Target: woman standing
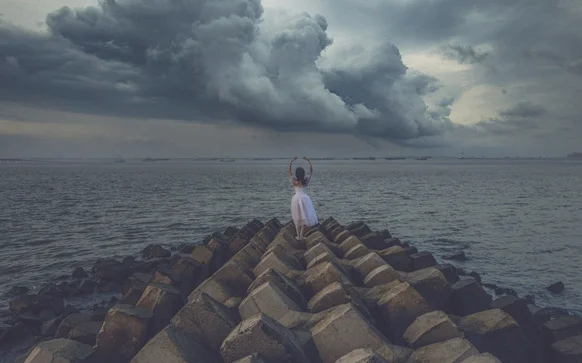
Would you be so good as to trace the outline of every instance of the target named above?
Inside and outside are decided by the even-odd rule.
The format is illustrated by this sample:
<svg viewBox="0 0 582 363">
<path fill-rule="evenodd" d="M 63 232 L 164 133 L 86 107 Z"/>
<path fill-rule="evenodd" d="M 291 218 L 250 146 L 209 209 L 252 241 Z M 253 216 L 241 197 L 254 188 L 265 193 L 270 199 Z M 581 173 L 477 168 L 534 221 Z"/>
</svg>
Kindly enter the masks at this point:
<svg viewBox="0 0 582 363">
<path fill-rule="evenodd" d="M 292 164 L 298 158 L 296 157 L 291 160 L 288 169 L 288 173 L 295 190 L 295 194 L 291 201 L 291 210 L 292 218 L 296 228 L 297 236 L 297 240 L 303 240 L 304 226 L 313 226 L 318 224 L 318 220 L 312 200 L 307 194 L 305 190 L 309 183 L 313 170 L 311 162 L 307 157 L 302 158 L 309 163 L 309 174 L 306 174 L 304 169 L 300 167 L 296 168 L 294 177 L 292 171 Z"/>
</svg>

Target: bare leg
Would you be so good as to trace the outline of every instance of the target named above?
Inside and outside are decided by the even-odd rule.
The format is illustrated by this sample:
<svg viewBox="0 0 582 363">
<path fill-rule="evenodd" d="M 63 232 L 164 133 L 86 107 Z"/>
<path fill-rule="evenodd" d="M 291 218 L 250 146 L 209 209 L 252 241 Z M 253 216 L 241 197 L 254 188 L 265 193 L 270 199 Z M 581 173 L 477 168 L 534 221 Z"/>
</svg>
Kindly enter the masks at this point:
<svg viewBox="0 0 582 363">
<path fill-rule="evenodd" d="M 302 233 L 301 231 L 302 227 L 296 224 L 295 226 L 296 230 L 296 239 L 299 240 L 301 239 L 301 233 Z"/>
<path fill-rule="evenodd" d="M 300 229 L 300 233 L 299 237 L 300 235 L 299 239 L 302 240 L 303 240 L 303 238 L 304 226 L 300 226 L 299 231 Z"/>
</svg>

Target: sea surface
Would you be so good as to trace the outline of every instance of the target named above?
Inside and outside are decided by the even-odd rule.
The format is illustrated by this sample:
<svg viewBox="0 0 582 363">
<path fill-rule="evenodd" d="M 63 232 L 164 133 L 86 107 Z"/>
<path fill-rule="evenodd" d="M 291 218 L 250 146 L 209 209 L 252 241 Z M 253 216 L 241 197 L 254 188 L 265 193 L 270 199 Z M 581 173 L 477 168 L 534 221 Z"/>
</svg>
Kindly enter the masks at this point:
<svg viewBox="0 0 582 363">
<path fill-rule="evenodd" d="M 393 235 L 423 251 L 431 251 L 438 260 L 451 252 L 464 251 L 469 259 L 454 264 L 468 271 L 478 271 L 485 282 L 513 288 L 521 295 L 534 294 L 538 305 L 558 306 L 582 313 L 582 162 L 563 160 L 378 160 L 372 161 L 315 161 L 313 179 L 309 191 L 321 220 L 333 215 L 342 224 L 363 219 L 374 229 L 388 228 Z M 290 219 L 290 200 L 294 192 L 286 176 L 286 162 L 277 160 L 224 162 L 214 161 L 171 161 L 148 162 L 129 160 L 125 163 L 94 161 L 70 161 L 25 165 L 0 165 L 0 308 L 5 308 L 9 299 L 7 292 L 14 285 L 26 286 L 34 290 L 44 283 L 71 273 L 75 266 L 90 268 L 97 258 L 136 255 L 148 244 L 159 243 L 169 247 L 200 241 L 205 235 L 230 225 L 241 226 L 255 217 L 265 221 L 275 216 L 284 222 Z M 562 281 L 566 287 L 563 293 L 554 295 L 544 289 L 555 281 Z"/>
</svg>

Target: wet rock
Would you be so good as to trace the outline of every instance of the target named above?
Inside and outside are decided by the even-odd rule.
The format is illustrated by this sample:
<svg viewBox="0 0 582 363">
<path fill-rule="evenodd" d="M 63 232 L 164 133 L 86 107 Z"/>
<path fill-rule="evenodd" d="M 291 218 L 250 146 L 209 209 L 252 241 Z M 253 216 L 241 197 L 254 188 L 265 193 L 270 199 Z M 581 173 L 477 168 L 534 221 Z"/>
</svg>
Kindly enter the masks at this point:
<svg viewBox="0 0 582 363">
<path fill-rule="evenodd" d="M 414 271 L 438 265 L 435 259 L 431 253 L 427 252 L 421 252 L 410 255 L 413 271 Z"/>
<path fill-rule="evenodd" d="M 96 337 L 102 326 L 103 322 L 98 322 L 90 321 L 76 326 L 70 330 L 68 338 L 91 346 L 94 346 L 96 342 Z"/>
<path fill-rule="evenodd" d="M 243 358 L 253 353 L 257 353 L 267 361 L 277 362 L 300 363 L 309 361 L 300 343 L 292 332 L 274 320 L 264 314 L 260 314 L 241 322 L 229 335 L 224 341 L 220 350 L 221 355 L 225 363 L 231 363 Z"/>
<path fill-rule="evenodd" d="M 338 359 L 335 363 L 389 363 L 379 355 L 371 349 L 363 348 L 365 349 L 356 349 L 349 353 Z"/>
<path fill-rule="evenodd" d="M 458 261 L 466 261 L 467 259 L 467 258 L 464 252 L 462 251 L 448 255 L 444 256 L 444 259 Z"/>
<path fill-rule="evenodd" d="M 382 250 L 387 248 L 391 246 L 387 244 L 385 240 L 386 238 L 380 234 L 373 232 L 368 234 L 361 237 L 360 239 L 367 248 L 369 248 L 373 250 Z"/>
<path fill-rule="evenodd" d="M 179 290 L 174 286 L 158 283 L 150 283 L 144 291 L 139 301 L 137 302 L 136 307 L 146 309 L 152 312 L 152 316 L 149 323 L 151 331 L 155 334 L 164 328 L 175 314 L 183 305 Z"/>
<path fill-rule="evenodd" d="M 375 327 L 360 313 L 356 307 L 351 304 L 346 304 L 338 307 L 329 312 L 326 317 L 311 329 L 312 336 L 312 340 L 319 357 L 323 363 L 333 363 L 337 360 L 356 349 L 367 348 L 374 350 L 385 359 L 390 362 L 404 362 L 410 353 L 410 350 L 394 346 L 387 342 Z"/>
<path fill-rule="evenodd" d="M 576 335 L 559 341 L 552 344 L 550 348 L 550 361 L 557 363 L 569 363 L 582 362 L 582 335 Z"/>
<path fill-rule="evenodd" d="M 0 349 L 7 347 L 10 347 L 26 338 L 32 336 L 33 332 L 25 324 L 18 322 L 14 325 L 8 325 L 0 323 Z"/>
<path fill-rule="evenodd" d="M 547 290 L 555 294 L 561 293 L 564 289 L 565 288 L 563 283 L 561 282 L 557 282 L 547 287 Z"/>
<path fill-rule="evenodd" d="M 199 343 L 195 336 L 171 325 L 168 325 L 148 342 L 135 356 L 130 363 L 208 363 L 219 362 L 220 358 Z"/>
<path fill-rule="evenodd" d="M 503 363 L 493 355 L 489 353 L 480 353 L 482 354 L 475 355 L 464 360 L 460 363 Z"/>
<path fill-rule="evenodd" d="M 381 257 L 390 265 L 397 270 L 406 272 L 411 271 L 411 260 L 409 255 L 405 249 L 400 246 L 394 246 L 387 249 L 378 252 Z"/>
<path fill-rule="evenodd" d="M 453 265 L 449 264 L 443 264 L 435 266 L 445 277 L 450 284 L 453 284 L 459 281 L 459 277 L 457 274 L 457 270 Z"/>
<path fill-rule="evenodd" d="M 82 267 L 78 267 L 73 271 L 72 276 L 73 278 L 78 279 L 83 279 L 88 277 L 88 275 Z"/>
<path fill-rule="evenodd" d="M 235 226 L 228 226 L 224 232 L 224 235 L 228 237 L 228 238 L 232 238 L 233 237 L 238 233 L 239 229 Z"/>
<path fill-rule="evenodd" d="M 92 271 L 96 279 L 99 286 L 104 286 L 107 282 L 112 281 L 121 282 L 128 277 L 131 272 L 131 265 L 125 264 L 113 259 L 106 259 L 104 260 L 98 260 L 93 267 Z"/>
<path fill-rule="evenodd" d="M 82 281 L 78 289 L 78 294 L 80 295 L 89 294 L 93 293 L 97 285 L 95 281 L 87 279 Z"/>
<path fill-rule="evenodd" d="M 368 234 L 372 233 L 372 231 L 366 224 L 362 223 L 355 227 L 351 228 L 348 225 L 347 229 L 351 231 L 354 235 L 358 237 L 362 237 Z"/>
<path fill-rule="evenodd" d="M 412 246 L 404 246 L 404 243 L 402 246 L 408 255 L 411 256 L 420 252 L 418 250 L 416 247 Z"/>
<path fill-rule="evenodd" d="M 148 324 L 152 316 L 151 311 L 147 309 L 134 307 L 120 304 L 115 306 L 109 310 L 101 330 L 98 334 L 95 350 L 97 361 L 102 362 L 126 362 L 132 359 L 146 343 L 148 334 Z"/>
<path fill-rule="evenodd" d="M 461 316 L 469 315 L 480 311 L 487 310 L 491 304 L 492 298 L 475 279 L 471 278 L 465 279 L 456 282 L 452 287 L 453 290 L 452 295 L 452 310 L 454 314 Z"/>
<path fill-rule="evenodd" d="M 8 292 L 9 295 L 11 296 L 15 296 L 27 294 L 30 290 L 30 289 L 24 286 L 13 286 Z"/>
<path fill-rule="evenodd" d="M 370 288 L 374 287 L 378 285 L 387 284 L 400 279 L 400 276 L 397 271 L 388 264 L 383 265 L 378 267 L 373 270 L 365 277 L 363 282 L 366 287 Z"/>
<path fill-rule="evenodd" d="M 463 317 L 459 322 L 459 328 L 464 332 L 467 339 L 481 352 L 490 352 L 504 362 L 526 363 L 536 361 L 531 355 L 530 345 L 525 336 L 521 328 L 513 318 L 502 310 L 498 309 L 491 309 Z"/>
<path fill-rule="evenodd" d="M 419 316 L 406 330 L 403 336 L 408 345 L 414 349 L 417 349 L 424 346 L 449 340 L 455 338 L 462 338 L 463 335 L 453 321 L 443 311 L 433 311 Z"/>
<path fill-rule="evenodd" d="M 46 321 L 42 322 L 42 324 L 40 328 L 40 332 L 41 336 L 47 336 L 54 337 L 60 324 L 61 324 L 64 317 L 60 316 L 53 319 Z"/>
<path fill-rule="evenodd" d="M 429 267 L 424 269 L 413 272 L 409 274 L 405 277 L 405 281 L 409 283 L 413 287 L 437 310 L 443 310 L 446 312 L 450 312 L 451 304 L 452 288 L 443 274 L 437 269 L 433 267 Z"/>
<path fill-rule="evenodd" d="M 547 307 L 541 308 L 535 305 L 528 305 L 529 310 L 533 313 L 534 322 L 538 325 L 542 325 L 549 320 L 564 316 L 568 316 L 571 314 L 566 310 L 561 308 L 553 307 Z"/>
<path fill-rule="evenodd" d="M 26 359 L 25 363 L 45 363 L 49 362 L 68 363 L 78 363 L 83 362 L 90 357 L 93 351 L 91 346 L 67 339 L 54 339 L 40 343 L 32 350 Z"/>
<path fill-rule="evenodd" d="M 55 333 L 55 338 L 68 338 L 71 330 L 77 326 L 91 321 L 93 317 L 89 314 L 83 313 L 73 313 L 64 318 L 59 325 Z"/>
<path fill-rule="evenodd" d="M 240 317 L 235 313 L 208 295 L 202 294 L 197 298 L 189 302 L 171 319 L 171 324 L 177 328 L 195 336 L 197 340 L 210 349 L 214 351 L 218 351 L 223 341 L 236 326 L 240 321 Z"/>
<path fill-rule="evenodd" d="M 476 281 L 480 283 L 482 282 L 482 278 L 481 278 L 480 274 L 474 271 L 473 271 L 468 274 L 468 276 L 469 276 L 473 277 Z"/>
<path fill-rule="evenodd" d="M 142 250 L 141 254 L 144 259 L 167 258 L 171 257 L 171 252 L 160 245 L 158 244 L 151 244 L 147 246 Z"/>
<path fill-rule="evenodd" d="M 434 310 L 422 295 L 408 283 L 401 283 L 392 288 L 381 297 L 377 304 L 384 324 L 383 330 L 388 337 L 396 344 L 406 344 L 402 336 L 407 328 L 418 317 L 430 311 Z"/>
<path fill-rule="evenodd" d="M 459 363 L 468 358 L 480 354 L 476 347 L 466 340 L 461 338 L 454 338 L 444 342 L 432 344 L 421 348 L 412 353 L 407 363 Z"/>
<path fill-rule="evenodd" d="M 295 304 L 293 300 L 288 297 L 276 284 L 270 282 L 266 282 L 259 286 L 249 293 L 249 294 L 241 303 L 239 307 L 239 312 L 242 319 L 247 319 L 257 314 L 264 314 L 272 318 L 277 320 L 281 318 L 290 311 L 300 311 L 301 309 Z"/>
<path fill-rule="evenodd" d="M 34 295 L 22 295 L 10 301 L 9 305 L 11 312 L 18 315 L 27 314 L 39 315 L 43 310 L 50 310 L 57 314 L 63 313 L 65 308 L 65 304 L 63 299 L 50 296 Z"/>
<path fill-rule="evenodd" d="M 544 340 L 547 345 L 551 344 L 558 341 L 566 339 L 570 337 L 578 335 L 582 335 L 582 317 L 578 316 L 562 316 L 555 319 L 549 321 L 544 324 L 542 328 L 543 330 Z"/>
</svg>

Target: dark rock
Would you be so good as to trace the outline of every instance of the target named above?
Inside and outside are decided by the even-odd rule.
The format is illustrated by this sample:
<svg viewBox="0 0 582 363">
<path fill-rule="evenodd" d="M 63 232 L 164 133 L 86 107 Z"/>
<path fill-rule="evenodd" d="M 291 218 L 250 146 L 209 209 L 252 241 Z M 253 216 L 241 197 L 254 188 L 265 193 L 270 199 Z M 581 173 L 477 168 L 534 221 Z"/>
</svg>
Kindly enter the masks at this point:
<svg viewBox="0 0 582 363">
<path fill-rule="evenodd" d="M 88 277 L 88 275 L 82 267 L 78 267 L 73 271 L 72 276 L 73 278 L 78 279 L 83 279 Z"/>
<path fill-rule="evenodd" d="M 477 281 L 471 278 L 467 278 L 456 282 L 452 287 L 453 291 L 452 298 L 452 306 L 454 314 L 461 316 L 469 315 L 489 308 L 491 304 L 492 298 Z"/>
<path fill-rule="evenodd" d="M 524 297 L 524 298 L 527 304 L 535 304 L 535 295 L 531 294 L 529 294 Z"/>
<path fill-rule="evenodd" d="M 11 326 L 0 323 L 0 349 L 12 346 L 16 343 L 27 337 L 31 336 L 33 333 L 26 325 L 21 322 L 19 322 Z"/>
<path fill-rule="evenodd" d="M 546 289 L 555 294 L 560 293 L 565 289 L 564 284 L 561 282 L 557 282 L 553 284 L 547 287 L 548 288 Z"/>
<path fill-rule="evenodd" d="M 582 334 L 577 336 L 572 337 L 553 343 L 551 346 L 550 360 L 549 361 L 557 363 L 569 363 L 582 362 Z"/>
<path fill-rule="evenodd" d="M 229 238 L 231 238 L 238 233 L 239 229 L 238 228 L 233 226 L 228 226 L 224 232 L 224 235 Z"/>
<path fill-rule="evenodd" d="M 542 327 L 543 331 L 544 341 L 548 345 L 558 341 L 582 334 L 582 317 L 578 316 L 562 316 L 547 322 Z"/>
<path fill-rule="evenodd" d="M 75 313 L 69 315 L 62 320 L 54 334 L 55 338 L 68 338 L 71 330 L 75 327 L 81 324 L 91 321 L 92 316 L 90 314 L 80 313 Z"/>
<path fill-rule="evenodd" d="M 483 285 L 483 286 L 493 290 L 498 289 L 498 286 L 496 284 L 492 283 L 487 283 L 485 282 L 481 284 Z"/>
<path fill-rule="evenodd" d="M 19 314 L 30 313 L 36 315 L 45 309 L 51 310 L 57 314 L 64 312 L 65 304 L 63 299 L 50 296 L 34 295 L 23 295 L 9 302 L 10 310 L 15 314 Z"/>
<path fill-rule="evenodd" d="M 571 314 L 566 310 L 561 308 L 553 307 L 547 307 L 541 308 L 535 305 L 528 305 L 528 307 L 532 313 L 534 317 L 536 324 L 541 325 L 551 319 L 555 319 L 564 316 L 568 316 Z"/>
<path fill-rule="evenodd" d="M 105 260 L 98 260 L 94 265 L 92 270 L 97 280 L 97 282 L 100 287 L 105 285 L 109 281 L 113 281 L 120 282 L 124 280 L 130 274 L 131 270 L 131 265 L 125 264 L 113 259 L 107 259 Z"/>
<path fill-rule="evenodd" d="M 12 296 L 16 296 L 25 294 L 29 292 L 30 290 L 29 288 L 22 286 L 14 286 L 9 290 L 8 294 Z"/>
<path fill-rule="evenodd" d="M 184 244 L 180 244 L 182 245 L 178 246 L 177 251 L 184 254 L 190 254 L 197 245 L 193 243 L 186 243 Z"/>
<path fill-rule="evenodd" d="M 460 252 L 458 252 L 445 256 L 444 255 L 444 259 L 450 260 L 461 261 L 465 261 L 468 259 L 463 251 Z"/>
<path fill-rule="evenodd" d="M 474 278 L 477 282 L 481 283 L 482 282 L 482 278 L 481 278 L 480 274 L 474 271 L 472 273 L 471 271 L 468 275 Z"/>
<path fill-rule="evenodd" d="M 163 258 L 167 258 L 171 256 L 171 252 L 160 245 L 158 244 L 150 244 L 143 249 L 141 253 L 142 257 L 145 259 Z"/>
<path fill-rule="evenodd" d="M 459 277 L 457 274 L 457 270 L 453 265 L 449 264 L 443 264 L 435 266 L 445 277 L 450 284 L 453 284 L 459 281 Z"/>
<path fill-rule="evenodd" d="M 533 318 L 532 314 L 528 308 L 526 300 L 511 295 L 508 295 L 497 298 L 491 304 L 491 309 L 501 309 L 510 315 L 520 326 L 524 327 L 531 323 Z"/>
<path fill-rule="evenodd" d="M 392 236 L 388 229 L 385 229 L 378 233 L 386 240 L 392 238 Z"/>
<path fill-rule="evenodd" d="M 136 261 L 135 257 L 131 256 L 127 256 L 122 260 L 122 264 L 129 265 L 131 265 L 135 263 Z"/>
<path fill-rule="evenodd" d="M 411 255 L 412 264 L 412 268 L 414 271 L 429 267 L 431 267 L 437 265 L 437 263 L 435 259 L 431 253 L 427 252 L 421 252 Z"/>
<path fill-rule="evenodd" d="M 86 279 L 87 280 L 83 280 L 78 289 L 78 293 L 79 295 L 88 294 L 92 294 L 95 289 L 96 285 L 97 285 L 95 281 Z"/>
<path fill-rule="evenodd" d="M 497 287 L 495 290 L 495 294 L 498 295 L 508 295 L 517 296 L 517 292 L 513 289 L 509 288 Z"/>
<path fill-rule="evenodd" d="M 456 270 L 457 270 L 457 274 L 460 276 L 465 276 L 467 275 L 466 271 L 462 268 L 457 267 Z"/>
<path fill-rule="evenodd" d="M 404 249 L 409 256 L 411 256 L 418 253 L 419 252 L 417 248 L 413 246 L 408 246 L 404 248 Z"/>
<path fill-rule="evenodd" d="M 78 325 L 71 329 L 69 333 L 69 339 L 77 341 L 92 346 L 94 346 L 96 342 L 96 338 L 102 326 L 103 322 L 96 321 L 90 321 Z"/>
<path fill-rule="evenodd" d="M 152 314 L 148 309 L 140 308 L 136 308 L 126 305 L 117 305 L 108 311 L 105 321 L 97 336 L 97 341 L 95 347 L 96 360 L 99 362 L 128 362 L 137 354 L 147 341 L 148 333 L 148 327 Z"/>
<path fill-rule="evenodd" d="M 136 303 L 136 307 L 146 309 L 152 312 L 153 316 L 150 320 L 150 337 L 156 334 L 164 328 L 183 305 L 183 301 L 180 295 L 180 291 L 174 286 L 158 283 L 150 283 L 144 291 L 139 301 Z"/>
<path fill-rule="evenodd" d="M 459 328 L 464 332 L 467 339 L 481 352 L 489 352 L 503 362 L 522 363 L 529 363 L 537 361 L 533 354 L 530 344 L 527 339 L 518 323 L 508 314 L 500 309 L 491 309 L 463 317 L 459 323 Z"/>
<path fill-rule="evenodd" d="M 92 350 L 91 346 L 67 339 L 54 339 L 39 343 L 30 353 L 26 359 L 26 363 L 33 363 L 58 362 L 69 363 L 86 362 L 92 354 Z"/>
</svg>

